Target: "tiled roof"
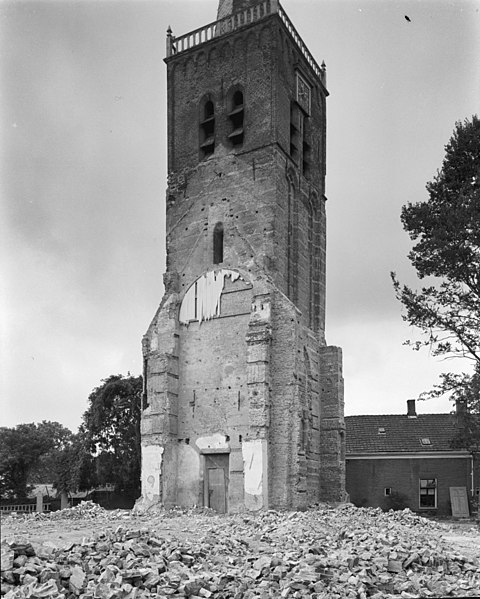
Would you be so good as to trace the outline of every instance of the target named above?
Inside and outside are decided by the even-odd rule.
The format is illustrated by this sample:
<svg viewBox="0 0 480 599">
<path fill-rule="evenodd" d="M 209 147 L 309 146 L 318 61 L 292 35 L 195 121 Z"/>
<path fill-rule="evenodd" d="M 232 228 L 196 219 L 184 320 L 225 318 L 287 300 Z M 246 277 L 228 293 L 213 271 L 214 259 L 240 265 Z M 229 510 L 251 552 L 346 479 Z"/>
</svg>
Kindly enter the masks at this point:
<svg viewBox="0 0 480 599">
<path fill-rule="evenodd" d="M 452 450 L 451 442 L 456 433 L 456 416 L 452 414 L 423 414 L 413 418 L 409 418 L 405 415 L 366 415 L 345 417 L 346 429 L 346 454 L 369 453 L 383 453 L 416 452 L 421 453 Z"/>
</svg>

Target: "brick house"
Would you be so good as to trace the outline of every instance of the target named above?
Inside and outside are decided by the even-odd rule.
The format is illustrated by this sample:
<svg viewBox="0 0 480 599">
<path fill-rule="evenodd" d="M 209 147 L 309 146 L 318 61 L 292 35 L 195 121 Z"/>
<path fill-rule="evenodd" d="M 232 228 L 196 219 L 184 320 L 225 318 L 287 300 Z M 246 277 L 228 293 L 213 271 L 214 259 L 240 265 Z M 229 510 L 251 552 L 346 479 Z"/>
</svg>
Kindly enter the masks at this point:
<svg viewBox="0 0 480 599">
<path fill-rule="evenodd" d="M 139 505 L 206 505 L 221 512 L 272 507 L 302 507 L 319 500 L 341 500 L 345 491 L 342 350 L 325 342 L 325 275 L 326 253 L 325 179 L 327 71 L 315 61 L 277 0 L 219 0 L 216 22 L 181 37 L 167 31 L 168 163 L 168 187 L 166 195 L 167 263 L 164 298 L 143 340 L 144 376 L 145 383 L 142 418 L 142 497 Z"/>
<path fill-rule="evenodd" d="M 388 508 L 395 507 L 408 507 L 417 512 L 451 516 L 450 488 L 465 488 L 471 509 L 473 499 L 478 493 L 478 481 L 473 481 L 473 459 L 469 451 L 452 448 L 452 442 L 458 430 L 460 413 L 450 414 L 416 414 L 415 400 L 408 400 L 408 410 L 406 415 L 366 415 L 346 417 L 346 489 L 354 505 Z"/>
</svg>

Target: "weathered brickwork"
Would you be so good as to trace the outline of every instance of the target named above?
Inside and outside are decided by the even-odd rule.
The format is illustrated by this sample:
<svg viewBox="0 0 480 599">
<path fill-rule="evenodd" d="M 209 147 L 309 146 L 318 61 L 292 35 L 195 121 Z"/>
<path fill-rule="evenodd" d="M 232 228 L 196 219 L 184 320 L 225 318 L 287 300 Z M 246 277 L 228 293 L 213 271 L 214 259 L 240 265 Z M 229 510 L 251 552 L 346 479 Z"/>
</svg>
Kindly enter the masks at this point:
<svg viewBox="0 0 480 599">
<path fill-rule="evenodd" d="M 387 508 L 391 507 L 390 498 L 401 501 L 403 506 L 422 513 L 427 511 L 441 515 L 451 515 L 449 487 L 464 487 L 469 490 L 471 482 L 471 458 L 467 457 L 461 458 L 397 458 L 347 460 L 346 464 L 348 485 L 347 490 L 351 500 L 355 505 Z M 437 484 L 436 505 L 431 508 L 420 508 L 420 479 L 435 479 Z M 385 489 L 390 489 L 391 496 L 385 495 Z"/>
<path fill-rule="evenodd" d="M 325 346 L 325 171 L 326 89 L 276 12 L 227 33 L 225 22 L 219 22 L 213 39 L 167 57 L 168 111 L 167 267 L 164 299 L 145 336 L 143 346 L 146 382 L 142 427 L 142 502 L 189 505 L 209 505 L 220 511 L 280 507 L 301 507 L 322 499 L 337 501 L 344 497 L 343 385 L 340 349 Z M 253 1 L 221 0 L 219 18 L 256 5 Z M 310 85 L 311 97 L 307 112 L 297 101 L 297 72 Z M 299 137 L 298 150 L 292 144 L 293 134 Z"/>
<path fill-rule="evenodd" d="M 322 458 L 321 481 L 321 487 L 326 491 L 326 498 L 332 500 L 340 495 L 345 490 L 345 438 L 343 378 L 341 366 L 342 362 L 342 355 L 340 347 L 326 346 L 320 349 L 321 405 L 321 445 L 320 449 Z"/>
</svg>

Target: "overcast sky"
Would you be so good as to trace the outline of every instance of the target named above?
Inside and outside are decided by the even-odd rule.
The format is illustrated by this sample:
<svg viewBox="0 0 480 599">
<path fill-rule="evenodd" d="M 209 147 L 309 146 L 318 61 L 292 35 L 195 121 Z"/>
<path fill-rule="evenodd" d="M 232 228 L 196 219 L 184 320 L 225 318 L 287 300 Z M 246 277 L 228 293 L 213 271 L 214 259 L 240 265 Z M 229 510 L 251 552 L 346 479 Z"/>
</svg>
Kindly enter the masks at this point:
<svg viewBox="0 0 480 599">
<path fill-rule="evenodd" d="M 169 24 L 177 36 L 216 20 L 217 0 L 87 1 L 1 2 L 1 245 L 2 259 L 1 424 L 8 427 L 24 422 L 55 420 L 76 431 L 92 389 L 110 374 L 141 373 L 141 339 L 155 313 L 163 293 L 166 166 L 166 128 L 165 31 Z M 403 282 L 418 284 L 406 256 L 411 244 L 398 219 L 403 204 L 427 199 L 425 185 L 437 172 L 456 121 L 470 117 L 480 107 L 480 3 L 476 1 L 285 0 L 281 3 L 316 59 L 327 63 L 328 97 L 327 213 L 328 223 L 327 343 L 343 347 L 346 414 L 405 413 L 406 403 L 436 382 L 438 373 L 448 368 L 467 369 L 469 364 L 444 363 L 402 346 L 403 340 L 416 334 L 401 320 L 401 307 L 394 297 L 389 272 L 395 270 Z M 449 411 L 449 402 L 437 401 L 419 405 L 420 412 Z"/>
</svg>

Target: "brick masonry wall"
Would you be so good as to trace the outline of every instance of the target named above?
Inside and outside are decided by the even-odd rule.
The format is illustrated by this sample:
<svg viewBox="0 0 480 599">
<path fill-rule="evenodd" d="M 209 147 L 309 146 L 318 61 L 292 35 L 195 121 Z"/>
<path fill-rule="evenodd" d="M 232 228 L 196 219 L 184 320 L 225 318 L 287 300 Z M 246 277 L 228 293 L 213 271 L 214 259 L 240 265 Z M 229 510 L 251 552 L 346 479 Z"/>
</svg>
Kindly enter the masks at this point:
<svg viewBox="0 0 480 599">
<path fill-rule="evenodd" d="M 298 393 L 295 374 L 296 362 L 296 347 L 298 342 L 297 327 L 299 312 L 283 294 L 277 293 L 274 297 L 274 307 L 272 315 L 271 386 L 272 403 L 270 409 L 271 426 L 269 433 L 269 467 L 271 474 L 269 481 L 269 492 L 272 505 L 282 508 L 294 505 L 295 489 L 298 483 L 296 447 L 299 433 L 298 412 Z"/>
<path fill-rule="evenodd" d="M 342 462 L 343 390 L 340 350 L 325 346 L 325 91 L 289 37 L 277 15 L 167 60 L 169 176 L 167 194 L 167 271 L 165 275 L 165 297 L 144 339 L 148 404 L 142 418 L 142 444 L 163 447 L 160 502 L 191 505 L 209 501 L 204 495 L 205 458 L 199 446 L 209 437 L 217 450 L 229 453 L 229 509 L 271 507 L 302 507 L 322 499 L 341 500 L 344 488 L 344 467 Z M 221 300 L 221 317 L 204 323 L 192 322 L 188 327 L 178 322 L 178 311 L 185 293 L 199 277 L 215 268 L 239 270 L 245 281 L 227 282 Z M 290 113 L 295 94 L 295 71 L 298 67 L 312 85 L 312 112 L 305 125 L 315 167 L 306 176 L 290 156 Z M 244 146 L 233 148 L 227 140 L 232 92 L 242 88 L 245 102 Z M 202 160 L 199 145 L 203 102 L 207 98 L 215 103 L 215 152 Z M 250 497 L 242 491 L 247 474 L 241 457 L 243 451 L 266 462 L 259 495 Z M 213 232 L 218 222 L 223 224 L 223 263 L 214 265 Z M 259 473 L 251 470 L 250 481 Z"/>
<path fill-rule="evenodd" d="M 147 391 L 149 406 L 143 413 L 142 432 L 144 445 L 158 444 L 165 448 L 162 478 L 162 501 L 166 504 L 196 505 L 203 502 L 203 475 L 201 457 L 196 444 L 199 438 L 223 434 L 230 457 L 229 509 L 234 510 L 243 507 L 242 442 L 260 439 L 268 440 L 268 471 L 264 475 L 269 487 L 264 506 L 300 508 L 318 500 L 338 500 L 342 498 L 343 470 L 338 432 L 342 427 L 341 401 L 334 408 L 335 398 L 341 379 L 322 380 L 322 372 L 327 366 L 339 376 L 338 349 L 324 347 L 310 329 L 302 324 L 301 313 L 284 294 L 259 280 L 251 285 L 245 273 L 243 281 L 229 282 L 222 297 L 221 317 L 203 323 L 193 322 L 187 326 L 177 324 L 177 310 L 168 301 L 162 306 L 150 328 L 144 344 L 147 358 Z"/>
<path fill-rule="evenodd" d="M 344 410 L 344 389 L 342 369 L 342 352 L 340 348 L 332 346 L 324 346 L 320 350 L 321 422 L 321 481 L 322 495 L 324 499 L 334 501 L 342 501 L 345 490 L 345 433 Z"/>
<path fill-rule="evenodd" d="M 227 286 L 229 292 L 222 295 L 221 317 L 200 324 L 196 322 L 180 326 L 179 378 L 179 412 L 178 443 L 187 443 L 195 449 L 198 437 L 222 434 L 228 439 L 228 446 L 231 453 L 230 468 L 236 473 L 243 470 L 240 452 L 243 438 L 248 435 L 248 391 L 246 365 L 247 347 L 245 332 L 248 326 L 253 291 L 240 280 Z M 203 504 L 201 468 L 191 471 L 189 476 L 183 476 L 177 492 L 180 503 L 190 505 Z M 238 509 L 239 502 L 243 505 L 243 477 L 235 473 L 230 477 L 229 492 L 229 509 Z M 188 494 L 184 487 L 193 485 L 194 492 Z M 240 458 L 240 464 L 231 461 Z"/>
<path fill-rule="evenodd" d="M 287 35 L 279 18 L 273 17 L 168 60 L 169 100 L 169 187 L 167 194 L 167 270 L 178 274 L 182 287 L 211 264 L 211 233 L 217 221 L 227 222 L 226 239 L 242 237 L 242 244 L 229 244 L 233 251 L 226 251 L 226 264 L 256 262 L 259 269 L 268 271 L 279 288 L 294 301 L 316 331 L 324 331 L 325 297 L 325 215 L 324 202 L 325 152 L 325 91 Z M 314 167 L 307 179 L 289 156 L 290 110 L 295 94 L 295 72 L 299 67 L 312 83 L 312 113 L 308 120 L 309 138 L 314 148 Z M 215 154 L 202 161 L 199 156 L 199 128 L 202 100 L 207 94 L 215 104 L 216 141 Z M 242 148 L 232 148 L 227 139 L 231 91 L 239 87 L 243 90 L 245 103 L 245 139 Z"/>
<path fill-rule="evenodd" d="M 392 459 L 352 460 L 346 459 L 346 472 L 347 490 L 354 505 L 389 508 L 390 504 L 384 492 L 385 488 L 391 488 L 392 492 L 399 493 L 405 498 L 406 506 L 415 511 L 424 512 L 419 506 L 419 479 L 437 478 L 437 509 L 433 512 L 442 515 L 451 515 L 449 486 L 466 487 L 470 498 L 470 458 L 450 458 Z"/>
<path fill-rule="evenodd" d="M 341 364 L 341 351 L 334 347 L 325 347 L 311 330 L 303 324 L 301 314 L 288 298 L 277 292 L 274 302 L 275 308 L 272 317 L 272 360 L 271 371 L 272 387 L 271 424 L 269 441 L 271 465 L 270 492 L 274 504 L 280 507 L 292 506 L 300 508 L 318 501 L 339 501 L 344 498 L 345 488 L 343 396 L 343 382 Z"/>
<path fill-rule="evenodd" d="M 160 475 L 160 485 L 159 494 L 153 499 L 167 505 L 175 504 L 176 490 L 177 454 L 175 450 L 175 443 L 178 433 L 178 352 L 179 326 L 177 317 L 178 307 L 178 299 L 175 293 L 164 299 L 148 331 L 143 340 L 143 354 L 146 361 L 146 394 L 148 405 L 142 412 L 141 428 L 142 442 L 142 447 L 155 445 L 164 448 L 163 461 L 164 466 Z"/>
</svg>

